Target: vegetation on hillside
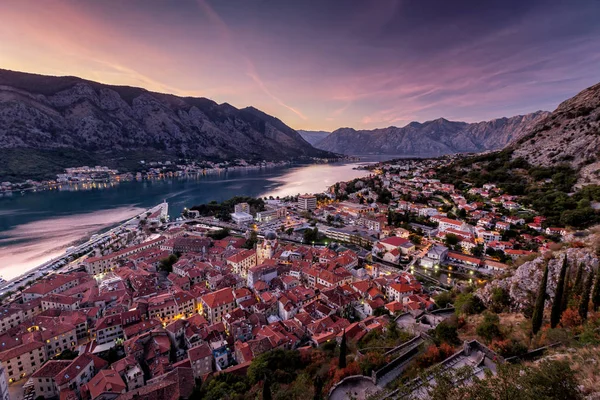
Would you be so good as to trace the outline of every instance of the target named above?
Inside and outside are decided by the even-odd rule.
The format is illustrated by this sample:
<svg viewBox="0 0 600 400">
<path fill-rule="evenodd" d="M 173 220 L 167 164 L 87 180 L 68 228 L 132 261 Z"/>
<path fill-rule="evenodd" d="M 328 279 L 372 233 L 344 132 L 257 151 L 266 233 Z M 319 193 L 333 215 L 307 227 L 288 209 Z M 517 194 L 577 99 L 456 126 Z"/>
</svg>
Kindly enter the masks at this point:
<svg viewBox="0 0 600 400">
<path fill-rule="evenodd" d="M 577 180 L 577 172 L 565 163 L 550 167 L 531 166 L 523 158 L 513 159 L 511 150 L 504 150 L 499 152 L 484 154 L 461 159 L 450 165 L 440 169 L 439 176 L 442 182 L 451 183 L 460 189 L 467 189 L 472 186 L 479 187 L 486 183 L 494 183 L 508 194 L 522 196 L 519 201 L 523 205 L 531 208 L 547 218 L 547 226 L 570 226 L 576 228 L 583 228 L 600 222 L 600 213 L 592 207 L 592 203 L 600 201 L 600 185 L 589 185 L 573 193 L 573 187 Z"/>
<path fill-rule="evenodd" d="M 205 217 L 216 217 L 224 221 L 230 221 L 231 218 L 230 214 L 234 212 L 234 206 L 239 203 L 248 203 L 250 207 L 250 212 L 253 213 L 264 211 L 265 207 L 264 199 L 245 196 L 236 196 L 220 203 L 214 200 L 208 203 L 198 205 L 191 207 L 191 209 L 199 212 L 200 216 Z"/>
</svg>

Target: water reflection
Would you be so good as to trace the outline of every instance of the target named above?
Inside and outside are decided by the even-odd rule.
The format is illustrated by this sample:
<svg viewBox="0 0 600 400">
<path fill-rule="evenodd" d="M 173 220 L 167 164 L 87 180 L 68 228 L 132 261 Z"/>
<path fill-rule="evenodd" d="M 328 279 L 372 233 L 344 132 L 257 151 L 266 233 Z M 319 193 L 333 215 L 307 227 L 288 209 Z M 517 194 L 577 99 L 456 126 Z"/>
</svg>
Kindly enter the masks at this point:
<svg viewBox="0 0 600 400">
<path fill-rule="evenodd" d="M 213 200 L 222 201 L 237 195 L 256 196 L 283 196 L 309 192 L 320 192 L 337 182 L 367 175 L 368 171 L 352 169 L 359 163 L 334 163 L 300 166 L 288 168 L 283 167 L 257 170 L 226 172 L 212 175 L 181 178 L 168 178 L 100 185 L 87 184 L 77 189 L 50 190 L 36 193 L 16 194 L 0 198 L 0 273 L 6 278 L 18 275 L 59 254 L 74 241 L 112 225 L 133 215 L 141 209 L 151 207 L 166 199 L 169 203 L 171 217 L 177 217 L 183 208 Z"/>
</svg>

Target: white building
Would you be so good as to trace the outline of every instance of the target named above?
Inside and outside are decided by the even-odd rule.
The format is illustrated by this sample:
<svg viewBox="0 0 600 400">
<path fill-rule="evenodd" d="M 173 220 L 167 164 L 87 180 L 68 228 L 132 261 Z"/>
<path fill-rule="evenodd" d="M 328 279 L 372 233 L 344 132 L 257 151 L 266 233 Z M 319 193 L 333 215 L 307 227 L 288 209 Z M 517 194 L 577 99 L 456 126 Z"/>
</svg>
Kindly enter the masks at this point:
<svg viewBox="0 0 600 400">
<path fill-rule="evenodd" d="M 302 209 L 303 210 L 312 210 L 316 209 L 317 203 L 317 201 L 316 196 L 307 194 L 298 197 L 298 208 Z"/>
<path fill-rule="evenodd" d="M 245 203 L 239 203 L 234 206 L 234 213 L 245 213 L 249 214 L 250 212 L 250 208 L 249 204 L 244 202 Z"/>
<path fill-rule="evenodd" d="M 251 214 L 244 212 L 235 212 L 230 214 L 233 221 L 234 222 L 239 226 L 247 224 L 252 222 L 253 218 Z"/>
</svg>

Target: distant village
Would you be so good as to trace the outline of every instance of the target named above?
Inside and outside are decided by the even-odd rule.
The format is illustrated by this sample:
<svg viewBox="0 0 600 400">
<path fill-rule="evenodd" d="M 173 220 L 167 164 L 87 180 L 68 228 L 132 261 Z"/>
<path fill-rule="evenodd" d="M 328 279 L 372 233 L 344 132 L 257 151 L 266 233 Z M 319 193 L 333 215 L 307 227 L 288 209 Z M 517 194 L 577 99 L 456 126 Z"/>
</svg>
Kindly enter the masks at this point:
<svg viewBox="0 0 600 400">
<path fill-rule="evenodd" d="M 504 275 L 524 260 L 546 251 L 568 233 L 565 229 L 546 226 L 544 218 L 520 205 L 518 197 L 505 194 L 491 183 L 462 192 L 436 178 L 436 169 L 450 161 L 440 160 L 404 160 L 372 166 L 368 177 L 334 185 L 325 193 L 262 199 L 264 206 L 257 212 L 246 202 L 237 203 L 226 219 L 202 214 L 195 206 L 185 210 L 182 217 L 170 222 L 162 210 L 144 215 L 134 224 L 128 224 L 58 273 L 52 272 L 6 297 L 0 313 L 0 331 L 1 391 L 20 384 L 31 398 L 89 399 L 188 398 L 194 389 L 194 382 L 221 373 L 244 374 L 256 357 L 276 349 L 299 349 L 303 354 L 331 342 L 358 341 L 371 332 L 386 332 L 392 322 L 416 337 L 439 324 L 448 315 L 433 297 L 456 285 L 477 285 L 488 278 Z M 118 172 L 104 167 L 68 169 L 56 182 L 92 182 L 96 179 L 120 179 Z M 471 349 L 491 359 L 494 352 L 476 343 L 460 351 L 463 356 Z M 205 167 L 178 165 L 173 173 L 204 173 Z M 164 166 L 150 165 L 145 177 L 161 175 Z M 375 378 L 393 379 L 393 365 Z M 264 164 L 237 168 L 261 168 Z M 214 170 L 225 166 L 215 163 Z"/>
<path fill-rule="evenodd" d="M 249 162 L 243 159 L 233 161 L 215 162 L 210 161 L 183 163 L 177 163 L 170 161 L 140 161 L 137 172 L 123 172 L 104 166 L 86 166 L 66 168 L 64 173 L 58 174 L 56 179 L 43 181 L 29 180 L 22 182 L 0 182 L 0 194 L 8 195 L 14 192 L 22 192 L 52 190 L 73 190 L 100 189 L 110 187 L 124 181 L 141 180 L 150 180 L 181 177 L 191 177 L 216 174 L 227 171 L 252 170 L 289 165 L 289 162 L 275 162 L 271 161 Z"/>
</svg>

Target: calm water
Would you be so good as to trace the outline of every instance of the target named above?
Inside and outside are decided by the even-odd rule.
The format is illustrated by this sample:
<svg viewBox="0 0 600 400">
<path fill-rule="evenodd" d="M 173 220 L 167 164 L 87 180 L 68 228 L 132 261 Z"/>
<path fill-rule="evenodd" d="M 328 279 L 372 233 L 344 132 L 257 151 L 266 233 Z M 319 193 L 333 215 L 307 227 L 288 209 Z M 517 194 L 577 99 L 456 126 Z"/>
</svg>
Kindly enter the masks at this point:
<svg viewBox="0 0 600 400">
<path fill-rule="evenodd" d="M 183 208 L 215 200 L 221 201 L 237 195 L 258 196 L 283 196 L 309 192 L 320 192 L 337 182 L 367 175 L 367 171 L 352 169 L 360 163 L 336 163 L 290 167 L 283 167 L 251 171 L 237 171 L 191 179 L 169 179 L 153 181 L 125 182 L 109 188 L 73 191 L 47 191 L 38 193 L 16 194 L 10 197 L 0 197 L 0 275 L 6 278 L 14 277 L 61 253 L 74 242 L 130 217 L 166 199 L 169 203 L 171 217 L 179 216 Z M 364 161 L 377 161 L 371 158 Z"/>
</svg>

